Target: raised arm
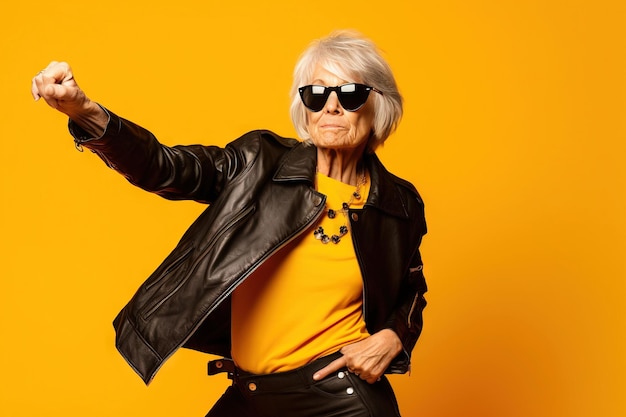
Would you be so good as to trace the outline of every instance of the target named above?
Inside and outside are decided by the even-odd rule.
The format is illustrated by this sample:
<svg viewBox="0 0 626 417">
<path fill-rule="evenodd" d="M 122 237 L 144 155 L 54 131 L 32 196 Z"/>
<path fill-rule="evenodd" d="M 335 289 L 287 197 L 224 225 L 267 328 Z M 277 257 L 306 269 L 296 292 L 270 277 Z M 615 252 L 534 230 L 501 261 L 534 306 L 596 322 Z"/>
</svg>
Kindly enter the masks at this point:
<svg viewBox="0 0 626 417">
<path fill-rule="evenodd" d="M 53 61 L 43 70 L 33 77 L 31 91 L 35 100 L 44 99 L 49 106 L 70 117 L 69 127 L 76 144 L 91 150 L 133 184 L 168 199 L 191 199 L 203 202 L 211 202 L 221 191 L 225 171 L 235 176 L 236 170 L 227 168 L 231 162 L 237 167 L 241 164 L 232 160 L 237 158 L 232 152 L 213 146 L 194 145 L 169 147 L 161 144 L 151 132 L 106 110 L 97 103 L 89 99 L 76 83 L 71 68 L 67 63 Z"/>
</svg>

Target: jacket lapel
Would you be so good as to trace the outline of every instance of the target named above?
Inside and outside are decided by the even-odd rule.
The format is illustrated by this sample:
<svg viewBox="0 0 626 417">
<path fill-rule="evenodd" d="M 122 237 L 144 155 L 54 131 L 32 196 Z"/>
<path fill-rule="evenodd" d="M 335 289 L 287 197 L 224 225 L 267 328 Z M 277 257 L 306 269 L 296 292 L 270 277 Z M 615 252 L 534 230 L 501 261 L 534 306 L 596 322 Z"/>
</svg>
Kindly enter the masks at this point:
<svg viewBox="0 0 626 417">
<path fill-rule="evenodd" d="M 317 156 L 315 147 L 311 145 L 306 145 L 301 141 L 282 157 L 279 166 L 274 175 L 273 180 L 278 182 L 299 181 L 306 181 L 312 186 L 315 182 L 316 162 Z"/>
<path fill-rule="evenodd" d="M 398 189 L 398 185 L 394 179 L 393 175 L 388 172 L 376 155 L 376 154 L 365 154 L 365 159 L 371 178 L 371 184 L 368 199 L 366 205 L 374 206 L 388 214 L 396 217 L 408 219 L 409 215 L 406 205 Z"/>
<path fill-rule="evenodd" d="M 369 195 L 366 205 L 374 207 L 390 215 L 401 218 L 409 218 L 407 207 L 401 196 L 393 176 L 389 173 L 375 154 L 365 154 L 365 160 L 371 179 L 371 183 Z M 274 175 L 273 180 L 279 182 L 304 181 L 313 186 L 315 181 L 317 150 L 315 146 L 305 144 L 300 142 L 284 155 Z"/>
</svg>

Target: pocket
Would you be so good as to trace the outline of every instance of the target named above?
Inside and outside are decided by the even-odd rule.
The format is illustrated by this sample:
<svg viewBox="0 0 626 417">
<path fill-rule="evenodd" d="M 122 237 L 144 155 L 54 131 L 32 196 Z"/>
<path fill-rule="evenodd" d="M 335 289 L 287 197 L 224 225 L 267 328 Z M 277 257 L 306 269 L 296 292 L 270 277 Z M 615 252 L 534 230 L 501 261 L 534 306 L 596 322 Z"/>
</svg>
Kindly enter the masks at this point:
<svg viewBox="0 0 626 417">
<path fill-rule="evenodd" d="M 365 381 L 361 380 L 358 377 L 350 375 L 354 378 L 355 390 L 361 398 L 368 411 L 370 416 L 400 417 L 400 413 L 397 401 L 392 387 L 388 380 L 385 376 L 381 377 L 380 381 L 370 384 Z"/>
<path fill-rule="evenodd" d="M 316 392 L 325 396 L 333 398 L 349 398 L 355 396 L 357 393 L 348 375 L 348 371 L 339 371 L 311 385 L 311 389 Z"/>
<path fill-rule="evenodd" d="M 141 314 L 142 319 L 147 320 L 186 282 L 189 276 L 188 271 L 188 266 L 185 261 L 188 259 L 193 251 L 193 247 L 188 247 L 171 262 L 165 261 L 162 268 L 156 271 L 151 278 L 147 280 L 144 287 L 146 293 L 151 291 L 151 294 L 147 294 L 147 299 L 145 304 L 141 309 Z"/>
<path fill-rule="evenodd" d="M 190 246 L 183 250 L 178 254 L 174 257 L 174 252 L 167 258 L 163 262 L 160 268 L 156 271 L 153 274 L 145 283 L 145 289 L 149 290 L 158 284 L 164 279 L 173 271 L 179 267 L 190 254 L 194 247 Z M 170 263 L 169 259 L 170 257 L 174 259 Z"/>
</svg>

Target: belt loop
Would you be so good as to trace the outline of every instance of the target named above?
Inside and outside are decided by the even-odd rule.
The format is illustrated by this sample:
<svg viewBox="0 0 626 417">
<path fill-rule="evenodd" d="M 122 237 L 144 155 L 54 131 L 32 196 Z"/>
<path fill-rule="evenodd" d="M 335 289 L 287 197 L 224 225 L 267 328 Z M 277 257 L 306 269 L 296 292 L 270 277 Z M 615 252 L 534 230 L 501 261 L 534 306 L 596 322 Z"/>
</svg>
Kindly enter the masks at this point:
<svg viewBox="0 0 626 417">
<path fill-rule="evenodd" d="M 236 372 L 236 368 L 233 360 L 226 358 L 221 358 L 223 359 L 213 360 L 208 362 L 207 371 L 208 375 L 214 375 L 220 373 L 227 372 L 227 377 L 232 380 L 234 380 L 234 376 Z"/>
</svg>

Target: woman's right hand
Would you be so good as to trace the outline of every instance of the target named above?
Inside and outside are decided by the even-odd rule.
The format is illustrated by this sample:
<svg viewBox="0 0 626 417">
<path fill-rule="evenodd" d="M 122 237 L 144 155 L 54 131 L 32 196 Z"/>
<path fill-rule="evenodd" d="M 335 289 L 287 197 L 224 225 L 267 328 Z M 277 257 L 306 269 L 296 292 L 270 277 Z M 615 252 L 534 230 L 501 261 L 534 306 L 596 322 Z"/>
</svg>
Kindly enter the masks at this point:
<svg viewBox="0 0 626 417">
<path fill-rule="evenodd" d="M 108 115 L 98 104 L 90 100 L 79 87 L 74 78 L 71 68 L 67 63 L 53 61 L 43 70 L 38 73 L 32 80 L 31 93 L 36 101 L 42 97 L 49 106 L 65 114 L 94 137 L 100 137 L 105 130 L 108 120 Z"/>
</svg>

